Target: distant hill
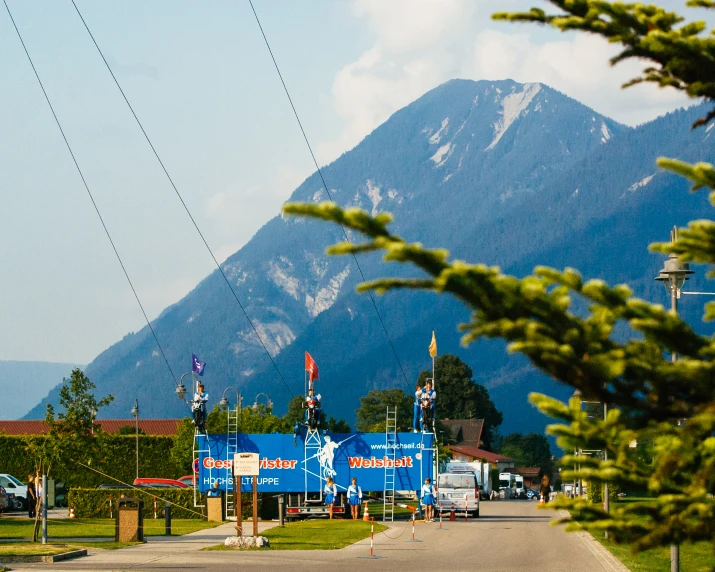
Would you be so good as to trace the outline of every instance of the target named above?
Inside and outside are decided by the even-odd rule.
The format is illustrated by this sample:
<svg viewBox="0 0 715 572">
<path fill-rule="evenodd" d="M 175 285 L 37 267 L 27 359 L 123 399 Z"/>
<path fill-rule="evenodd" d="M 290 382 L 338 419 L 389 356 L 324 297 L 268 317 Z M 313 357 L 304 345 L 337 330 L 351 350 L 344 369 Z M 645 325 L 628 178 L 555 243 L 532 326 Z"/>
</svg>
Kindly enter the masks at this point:
<svg viewBox="0 0 715 572">
<path fill-rule="evenodd" d="M 539 264 L 577 267 L 585 276 L 630 283 L 639 296 L 665 302 L 664 290 L 653 281 L 664 258 L 647 253 L 647 243 L 667 239 L 670 227 L 711 214 L 706 194 L 690 194 L 684 181 L 656 171 L 655 158 L 663 154 L 691 161 L 715 159 L 715 141 L 707 130 L 690 131 L 699 109 L 678 111 L 631 130 L 547 86 L 512 82 L 450 80 L 396 113 L 353 149 L 322 170 L 334 199 L 342 205 L 394 213 L 394 229 L 407 239 L 449 249 L 457 258 L 497 265 L 520 276 Z M 327 414 L 353 421 L 359 398 L 372 388 L 412 387 L 420 371 L 429 367 L 427 348 L 432 330 L 436 330 L 440 353 L 455 352 L 468 362 L 506 416 L 501 432 L 542 430 L 546 422 L 527 402 L 527 394 L 535 389 L 565 398 L 569 392 L 538 372 L 519 356 L 507 356 L 502 343 L 492 340 L 461 349 L 456 325 L 469 319 L 468 311 L 454 300 L 427 293 L 395 293 L 375 298 L 402 364 L 399 368 L 368 297 L 354 293 L 360 277 L 352 258 L 324 256 L 325 247 L 343 239 L 339 228 L 327 224 L 277 216 L 266 224 L 251 241 L 222 265 L 286 380 L 280 380 L 217 272 L 211 274 L 180 302 L 166 309 L 153 324 L 175 372 L 189 371 L 192 350 L 208 363 L 204 379 L 215 404 L 224 388 L 236 385 L 250 403 L 258 392 L 268 393 L 281 414 L 292 393 L 303 391 L 303 352 L 309 350 L 320 366 L 320 386 Z M 115 402 L 101 414 L 106 417 L 126 417 L 136 397 L 148 416 L 172 417 L 185 412 L 148 330 L 128 335 L 98 356 L 86 369 L 100 394 L 115 393 Z M 411 273 L 410 269 L 382 263 L 375 255 L 360 258 L 366 278 Z M 322 201 L 328 199 L 316 173 L 294 191 L 291 201 Z M 684 299 L 684 316 L 699 323 L 702 312 L 698 305 Z M 41 403 L 27 417 L 39 416 L 45 407 Z M 701 271 L 692 282 L 695 290 L 703 279 Z"/>
<path fill-rule="evenodd" d="M 68 378 L 73 368 L 78 367 L 78 364 L 42 362 L 6 361 L 0 360 L 0 419 L 13 420 L 20 419 L 42 399 L 48 396 L 49 392 L 58 385 L 62 383 L 63 378 Z M 41 416 L 45 416 L 43 410 Z"/>
</svg>

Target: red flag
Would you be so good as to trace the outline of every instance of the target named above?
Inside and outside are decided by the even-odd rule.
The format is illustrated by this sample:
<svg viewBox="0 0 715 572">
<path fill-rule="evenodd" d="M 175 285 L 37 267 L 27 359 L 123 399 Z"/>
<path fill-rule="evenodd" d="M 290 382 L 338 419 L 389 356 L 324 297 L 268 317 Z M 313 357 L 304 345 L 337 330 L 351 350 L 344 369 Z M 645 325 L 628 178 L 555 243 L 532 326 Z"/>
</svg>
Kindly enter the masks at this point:
<svg viewBox="0 0 715 572">
<path fill-rule="evenodd" d="M 319 379 L 319 373 L 317 364 L 307 351 L 305 354 L 305 370 L 309 372 L 309 381 L 311 382 L 316 379 Z"/>
</svg>

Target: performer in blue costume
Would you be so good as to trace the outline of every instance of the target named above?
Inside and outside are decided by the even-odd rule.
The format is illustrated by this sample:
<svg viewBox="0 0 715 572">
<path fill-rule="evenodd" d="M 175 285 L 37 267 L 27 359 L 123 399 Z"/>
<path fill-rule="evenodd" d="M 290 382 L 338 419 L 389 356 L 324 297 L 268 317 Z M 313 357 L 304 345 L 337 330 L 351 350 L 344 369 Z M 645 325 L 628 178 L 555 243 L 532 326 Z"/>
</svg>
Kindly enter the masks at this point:
<svg viewBox="0 0 715 572">
<path fill-rule="evenodd" d="M 426 478 L 421 490 L 421 496 L 422 504 L 425 508 L 425 522 L 429 522 L 433 521 L 433 509 L 435 501 L 435 489 L 431 482 L 431 478 Z"/>
<path fill-rule="evenodd" d="M 337 488 L 334 482 L 332 477 L 328 477 L 324 489 L 324 495 L 325 493 L 324 501 L 326 506 L 328 506 L 329 510 L 330 519 L 333 519 L 333 508 L 334 504 L 337 499 Z"/>
<path fill-rule="evenodd" d="M 348 499 L 351 509 L 351 515 L 354 520 L 359 518 L 359 510 L 361 502 L 362 497 L 362 493 L 361 489 L 357 484 L 357 480 L 354 476 L 351 481 L 352 483 L 350 487 L 348 487 L 347 493 Z"/>
</svg>

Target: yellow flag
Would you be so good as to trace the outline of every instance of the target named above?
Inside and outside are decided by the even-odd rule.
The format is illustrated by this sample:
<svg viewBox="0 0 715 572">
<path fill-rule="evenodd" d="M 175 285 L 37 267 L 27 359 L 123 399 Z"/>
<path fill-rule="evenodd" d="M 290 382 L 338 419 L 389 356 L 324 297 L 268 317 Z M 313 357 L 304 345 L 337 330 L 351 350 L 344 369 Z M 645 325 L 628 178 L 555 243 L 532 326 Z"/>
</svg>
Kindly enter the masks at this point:
<svg viewBox="0 0 715 572">
<path fill-rule="evenodd" d="M 430 344 L 429 347 L 429 352 L 430 356 L 434 358 L 435 357 L 437 356 L 437 344 L 435 335 L 434 330 L 432 334 L 432 339 Z"/>
</svg>

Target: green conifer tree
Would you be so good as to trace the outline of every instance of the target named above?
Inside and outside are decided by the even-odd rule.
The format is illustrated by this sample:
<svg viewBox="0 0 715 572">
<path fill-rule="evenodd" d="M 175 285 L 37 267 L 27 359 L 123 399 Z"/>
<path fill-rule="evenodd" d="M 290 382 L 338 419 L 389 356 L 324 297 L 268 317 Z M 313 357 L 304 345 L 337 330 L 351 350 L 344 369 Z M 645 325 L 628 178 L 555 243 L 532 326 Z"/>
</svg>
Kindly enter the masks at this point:
<svg viewBox="0 0 715 572">
<path fill-rule="evenodd" d="M 426 248 L 417 243 L 410 244 L 387 229 L 392 217 L 384 212 L 373 217 L 357 208 L 344 210 L 332 203 L 286 205 L 286 214 L 303 215 L 335 222 L 362 234 L 368 240 L 361 244 L 340 243 L 328 249 L 333 255 L 383 251 L 385 261 L 411 264 L 423 270 L 424 278 L 385 278 L 359 285 L 360 290 L 422 289 L 453 295 L 473 309 L 470 322 L 461 326 L 465 345 L 482 337 L 506 339 L 510 351 L 525 354 L 534 365 L 557 380 L 581 391 L 584 400 L 608 403 L 609 411 L 605 421 L 588 415 L 577 397 L 565 404 L 543 395 L 531 394 L 531 401 L 543 412 L 563 422 L 549 427 L 564 450 L 606 450 L 609 458 L 565 456 L 563 467 L 581 466 L 579 471 L 563 470 L 564 480 L 582 478 L 594 486 L 605 483 L 625 489 L 647 490 L 654 498 L 648 502 L 617 504 L 609 513 L 586 499 L 558 499 L 553 505 L 571 510 L 572 518 L 567 528 L 609 532 L 617 542 L 628 543 L 636 550 L 700 540 L 715 543 L 715 338 L 698 335 L 674 313 L 634 297 L 626 285 L 611 287 L 600 280 L 584 281 L 575 269 L 536 268 L 532 275 L 520 279 L 502 274 L 497 268 L 450 259 L 447 250 Z M 551 16 L 536 8 L 526 13 L 494 15 L 496 19 L 540 23 L 565 31 L 580 30 L 602 36 L 624 48 L 611 62 L 615 64 L 632 57 L 648 62 L 642 73 L 623 87 L 647 81 L 681 90 L 691 97 L 715 102 L 715 34 L 704 34 L 705 22 L 687 22 L 678 14 L 653 5 L 619 3 L 600 0 L 550 0 L 561 11 Z M 681 230 L 673 243 L 652 245 L 653 251 L 677 254 L 681 261 L 715 264 L 715 221 L 698 220 Z M 689 164 L 662 157 L 657 165 L 691 180 L 694 191 L 709 188 L 711 203 L 715 204 L 715 167 L 707 163 Z M 613 334 L 616 326 L 625 323 L 636 335 L 625 341 Z M 714 0 L 690 0 L 688 6 L 715 9 Z M 700 127 L 715 119 L 715 108 L 693 126 Z M 715 319 L 715 303 L 706 304 L 705 320 Z M 586 303 L 587 312 L 572 310 L 574 298 Z M 633 442 L 650 444 L 647 455 L 632 447 Z M 679 358 L 675 363 L 669 357 L 675 352 Z"/>
</svg>

